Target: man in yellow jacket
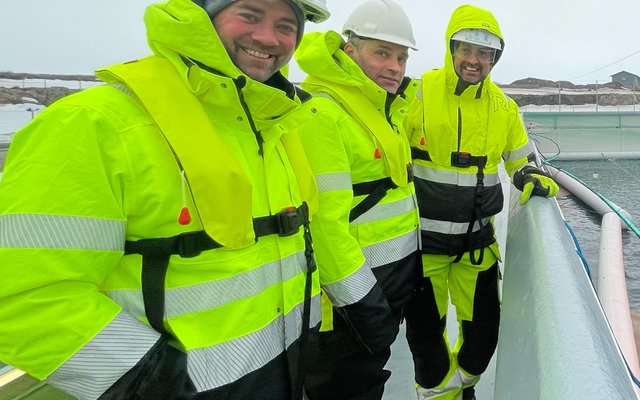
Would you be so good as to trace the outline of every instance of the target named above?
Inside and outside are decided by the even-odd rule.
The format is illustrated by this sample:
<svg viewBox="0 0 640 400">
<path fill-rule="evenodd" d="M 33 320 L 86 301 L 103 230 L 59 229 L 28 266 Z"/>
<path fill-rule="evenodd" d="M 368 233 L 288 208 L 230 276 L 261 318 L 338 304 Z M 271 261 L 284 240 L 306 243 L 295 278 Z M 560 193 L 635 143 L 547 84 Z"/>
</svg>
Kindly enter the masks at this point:
<svg viewBox="0 0 640 400">
<path fill-rule="evenodd" d="M 301 137 L 318 184 L 320 209 L 311 224 L 312 231 L 324 233 L 323 237 L 313 236 L 321 281 L 332 282 L 327 288 L 339 283 L 336 277 L 327 275 L 323 270 L 362 268 L 371 269 L 381 285 L 386 298 L 394 313 L 394 320 L 382 329 L 395 335 L 398 330 L 403 307 L 420 281 L 418 241 L 418 214 L 412 178 L 410 150 L 403 126 L 407 110 L 404 91 L 417 89 L 417 85 L 404 76 L 409 49 L 416 49 L 410 21 L 399 5 L 390 0 L 370 0 L 357 7 L 344 25 L 343 32 L 348 38 L 346 44 L 339 33 L 332 31 L 307 33 L 295 55 L 299 65 L 308 75 L 301 86 L 314 97 L 303 105 L 308 114 L 306 120 L 297 120 L 298 127 L 305 132 L 313 128 L 313 134 Z M 355 321 L 340 310 L 342 304 L 330 293 L 323 297 L 323 324 L 321 330 L 321 354 L 318 362 L 311 367 L 305 383 L 306 394 L 310 400 L 373 400 L 382 398 L 384 385 L 390 374 L 384 367 L 390 355 L 389 346 L 381 351 L 369 348 L 351 327 Z"/>
<path fill-rule="evenodd" d="M 498 284 L 500 279 L 498 246 L 494 236 L 493 217 L 503 208 L 503 197 L 497 168 L 502 160 L 517 189 L 523 191 L 520 201 L 525 204 L 531 195 L 553 197 L 559 189 L 552 179 L 534 165 L 534 153 L 521 120 L 517 104 L 503 93 L 490 79 L 490 72 L 501 57 L 505 44 L 498 23 L 491 13 L 478 7 L 466 5 L 458 8 L 453 12 L 447 29 L 445 67 L 424 73 L 416 100 L 412 103 L 408 125 L 415 168 L 415 183 L 420 209 L 424 279 L 422 287 L 407 309 L 407 336 L 414 360 L 419 399 L 459 400 L 461 390 L 463 400 L 475 399 L 473 387 L 487 367 L 497 344 L 500 309 Z M 449 346 L 446 330 L 446 318 L 449 294 L 460 326 L 458 339 L 453 350 Z"/>
<path fill-rule="evenodd" d="M 81 399 L 301 399 L 303 364 L 318 332 L 321 317 L 320 290 L 308 222 L 317 209 L 317 188 L 297 135 L 285 129 L 284 119 L 301 108 L 301 95 L 278 71 L 289 61 L 301 37 L 305 20 L 319 22 L 329 16 L 323 0 L 172 0 L 147 7 L 145 21 L 153 56 L 99 70 L 96 74 L 108 84 L 64 98 L 47 109 L 13 138 L 0 187 L 0 359 Z M 373 349 L 386 348 L 394 338 L 383 331 L 392 315 L 370 269 L 337 266 L 327 273 L 335 279 L 325 289 L 355 322 L 364 342 Z"/>
</svg>

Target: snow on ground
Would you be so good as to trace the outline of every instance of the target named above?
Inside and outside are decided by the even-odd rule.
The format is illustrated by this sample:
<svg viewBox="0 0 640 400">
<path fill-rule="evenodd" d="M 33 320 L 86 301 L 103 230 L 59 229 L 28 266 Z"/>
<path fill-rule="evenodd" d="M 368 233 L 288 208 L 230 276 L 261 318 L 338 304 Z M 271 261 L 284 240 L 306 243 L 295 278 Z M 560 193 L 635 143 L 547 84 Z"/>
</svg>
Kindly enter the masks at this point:
<svg viewBox="0 0 640 400">
<path fill-rule="evenodd" d="M 565 88 L 551 87 L 529 88 L 521 88 L 503 87 L 502 90 L 508 95 L 512 94 L 527 95 L 525 94 L 538 95 L 557 95 L 560 91 L 562 95 L 592 94 L 596 94 L 596 90 L 580 88 Z M 597 94 L 634 94 L 632 90 L 624 88 L 614 88 L 602 87 L 597 90 Z"/>
<path fill-rule="evenodd" d="M 560 105 L 528 105 L 519 107 L 521 112 L 596 112 L 594 111 L 602 112 L 636 111 L 636 112 L 640 111 L 640 104 L 634 105 L 605 106 L 592 104 L 578 105 Z"/>
<path fill-rule="evenodd" d="M 18 130 L 28 123 L 36 114 L 44 108 L 44 105 L 37 104 L 37 100 L 27 97 L 23 97 L 24 104 L 0 104 L 0 143 L 5 143 L 10 142 L 14 132 Z M 96 81 L 63 80 L 41 79 L 24 79 L 20 80 L 12 79 L 0 79 L 0 87 L 9 88 L 19 87 L 20 88 L 40 88 L 63 87 L 74 89 L 83 89 L 103 84 L 102 82 Z"/>
<path fill-rule="evenodd" d="M 37 79 L 25 79 L 21 80 L 9 79 L 0 79 L 0 87 L 11 88 L 17 87 L 26 88 L 36 88 L 65 87 L 71 89 L 83 89 L 103 84 L 101 81 L 81 81 L 75 80 L 69 81 L 65 80 Z"/>
</svg>

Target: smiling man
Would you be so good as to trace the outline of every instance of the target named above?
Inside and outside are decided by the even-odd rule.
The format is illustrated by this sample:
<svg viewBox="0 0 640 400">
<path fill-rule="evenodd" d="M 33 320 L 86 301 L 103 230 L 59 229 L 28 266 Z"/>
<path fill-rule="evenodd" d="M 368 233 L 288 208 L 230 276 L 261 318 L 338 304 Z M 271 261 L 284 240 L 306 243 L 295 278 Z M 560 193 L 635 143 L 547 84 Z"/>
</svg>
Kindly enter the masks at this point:
<svg viewBox="0 0 640 400">
<path fill-rule="evenodd" d="M 210 15 L 214 15 L 213 23 L 227 52 L 233 63 L 251 78 L 262 82 L 271 77 L 290 61 L 299 38 L 298 33 L 302 31 L 304 20 L 301 9 L 291 1 L 274 0 L 252 1 L 229 1 L 215 0 L 207 2 Z M 221 11 L 216 13 L 215 8 L 223 7 Z"/>
<path fill-rule="evenodd" d="M 297 135 L 283 123 L 299 110 L 304 96 L 279 71 L 291 58 L 307 21 L 320 22 L 329 16 L 324 0 L 172 0 L 147 6 L 144 19 L 153 55 L 101 69 L 96 74 L 107 83 L 64 98 L 47 108 L 13 137 L 0 187 L 0 359 L 81 399 L 243 400 L 248 399 L 301 400 L 304 365 L 313 343 L 317 343 L 321 315 L 320 284 L 352 321 L 359 321 L 360 335 L 371 349 L 387 346 L 394 334 L 383 334 L 392 315 L 370 268 L 345 268 L 327 263 L 320 269 L 331 280 L 320 281 L 308 225 L 318 208 L 316 183 Z M 320 230 L 312 235 L 322 242 L 328 241 Z"/>
<path fill-rule="evenodd" d="M 472 84 L 477 84 L 488 75 L 495 62 L 498 50 L 502 50 L 499 37 L 492 33 L 481 29 L 465 29 L 458 32 L 452 36 L 453 46 L 453 62 L 456 73 L 463 81 Z"/>
<path fill-rule="evenodd" d="M 453 12 L 447 29 L 445 67 L 423 73 L 421 90 L 411 104 L 407 131 L 410 137 L 414 160 L 415 184 L 420 210 L 422 242 L 423 281 L 420 289 L 406 310 L 407 336 L 414 360 L 418 398 L 440 400 L 475 399 L 475 385 L 486 368 L 496 348 L 500 315 L 499 284 L 499 254 L 492 219 L 503 208 L 503 196 L 497 168 L 502 160 L 516 187 L 523 191 L 519 202 L 526 203 L 531 195 L 552 196 L 559 190 L 555 182 L 533 164 L 534 155 L 518 111 L 518 105 L 490 80 L 490 73 L 502 55 L 505 44 L 497 21 L 489 11 L 466 4 Z M 459 335 L 454 347 L 450 349 L 446 329 L 449 294 L 459 322 Z"/>
<path fill-rule="evenodd" d="M 328 282 L 327 289 L 335 285 L 335 279 L 322 271 L 324 267 L 330 269 L 371 269 L 380 283 L 393 315 L 377 334 L 392 339 L 383 346 L 372 347 L 365 336 L 353 330 L 358 321 L 342 310 L 340 301 L 329 292 L 323 299 L 323 324 L 321 330 L 321 354 L 318 362 L 310 368 L 305 384 L 307 396 L 312 400 L 380 400 L 389 374 L 384 367 L 390 355 L 390 346 L 398 331 L 403 308 L 419 282 L 418 216 L 412 177 L 409 143 L 402 128 L 407 109 L 404 91 L 417 89 L 417 84 L 404 76 L 410 49 L 416 49 L 410 21 L 400 6 L 391 0 L 369 0 L 355 9 L 342 28 L 347 42 L 335 31 L 308 33 L 296 53 L 297 64 L 309 75 L 301 85 L 314 97 L 303 105 L 310 116 L 297 126 L 313 135 L 300 135 L 318 183 L 320 208 L 311 225 L 312 231 L 326 233 L 315 242 L 321 281 Z M 381 315 L 370 317 L 380 319 Z"/>
</svg>

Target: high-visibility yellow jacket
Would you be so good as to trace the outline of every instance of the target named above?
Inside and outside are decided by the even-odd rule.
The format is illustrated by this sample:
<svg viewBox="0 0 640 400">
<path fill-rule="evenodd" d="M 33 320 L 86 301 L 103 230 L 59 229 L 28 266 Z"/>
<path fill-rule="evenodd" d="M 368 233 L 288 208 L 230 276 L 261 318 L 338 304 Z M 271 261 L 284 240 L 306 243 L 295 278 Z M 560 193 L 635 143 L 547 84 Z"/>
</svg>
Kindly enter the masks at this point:
<svg viewBox="0 0 640 400">
<path fill-rule="evenodd" d="M 422 241 L 423 253 L 456 255 L 468 250 L 486 247 L 495 242 L 491 218 L 502 209 L 503 199 L 498 172 L 498 165 L 504 159 L 507 172 L 511 175 L 527 163 L 532 150 L 518 110 L 518 105 L 487 77 L 476 85 L 463 84 L 454 70 L 450 42 L 452 35 L 461 29 L 470 28 L 487 29 L 501 38 L 503 37 L 493 16 L 473 6 L 459 7 L 457 14 L 452 16 L 446 35 L 446 49 L 445 64 L 443 68 L 429 71 L 422 75 L 421 88 L 415 100 L 411 102 L 407 128 L 414 157 L 415 183 L 420 206 Z M 468 155 L 481 157 L 486 155 L 486 164 L 483 169 L 483 189 L 478 188 L 478 165 L 463 166 Z M 473 224 L 471 232 L 468 227 Z"/>
<path fill-rule="evenodd" d="M 323 266 L 338 265 L 342 269 L 372 268 L 391 306 L 400 306 L 413 289 L 418 275 L 412 255 L 418 251 L 418 217 L 414 187 L 410 180 L 411 162 L 409 143 L 402 127 L 408 106 L 401 95 L 389 94 L 366 76 L 360 68 L 342 49 L 344 43 L 340 35 L 332 31 L 324 33 L 312 32 L 305 35 L 295 55 L 297 63 L 309 75 L 302 83 L 302 88 L 311 93 L 313 98 L 302 105 L 308 114 L 306 120 L 298 121 L 298 126 L 308 134 L 300 134 L 315 175 L 319 191 L 320 210 L 312 222 L 312 230 L 328 233 L 321 238 L 313 237 L 323 287 L 337 281 L 337 277 L 323 270 Z M 377 203 L 350 222 L 350 214 L 380 182 L 392 183 Z M 329 296 L 335 306 L 335 299 Z"/>
<path fill-rule="evenodd" d="M 204 11 L 189 0 L 173 0 L 147 8 L 145 20 L 154 57 L 105 69 L 98 74 L 110 83 L 65 98 L 41 112 L 33 122 L 15 135 L 0 184 L 0 359 L 81 398 L 96 398 L 141 360 L 160 335 L 147 325 L 141 287 L 141 256 L 123 256 L 124 242 L 203 230 L 224 246 L 191 258 L 171 257 L 166 275 L 165 326 L 188 356 L 188 374 L 198 392 L 210 390 L 220 398 L 252 398 L 258 392 L 270 398 L 287 399 L 290 374 L 296 375 L 295 355 L 300 342 L 307 264 L 303 231 L 286 237 L 273 234 L 255 238 L 251 219 L 275 214 L 305 201 L 315 211 L 315 185 L 298 140 L 282 125 L 283 118 L 300 107 L 293 86 L 277 74 L 267 85 L 250 79 L 233 65 Z M 366 295 L 376 281 L 372 278 L 346 288 L 339 300 L 347 304 Z M 320 321 L 320 286 L 316 274 L 312 276 L 310 326 L 317 327 Z M 191 222 L 178 219 L 185 206 L 191 214 Z"/>
</svg>

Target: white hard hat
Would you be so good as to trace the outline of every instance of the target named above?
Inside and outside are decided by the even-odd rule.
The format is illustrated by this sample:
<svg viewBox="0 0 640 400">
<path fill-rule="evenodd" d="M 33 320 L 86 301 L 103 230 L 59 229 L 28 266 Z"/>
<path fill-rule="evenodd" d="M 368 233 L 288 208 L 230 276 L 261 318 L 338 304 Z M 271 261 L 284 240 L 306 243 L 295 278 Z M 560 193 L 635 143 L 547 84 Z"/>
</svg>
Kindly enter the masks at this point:
<svg viewBox="0 0 640 400">
<path fill-rule="evenodd" d="M 391 0 L 369 0 L 354 10 L 344 25 L 342 31 L 343 35 L 349 35 L 351 32 L 357 36 L 385 41 L 417 50 L 410 20 L 404 11 L 398 4 Z"/>
<path fill-rule="evenodd" d="M 502 46 L 500 38 L 496 35 L 486 30 L 482 29 L 463 29 L 457 32 L 450 38 L 453 40 L 465 42 L 477 45 L 491 48 L 499 50 L 502 50 Z"/>
<path fill-rule="evenodd" d="M 330 14 L 326 6 L 326 0 L 293 0 L 293 2 L 298 4 L 302 8 L 306 18 L 310 21 L 315 23 L 319 23 L 324 21 L 329 18 Z"/>
</svg>

